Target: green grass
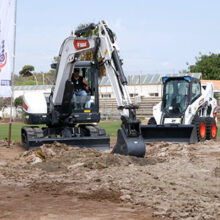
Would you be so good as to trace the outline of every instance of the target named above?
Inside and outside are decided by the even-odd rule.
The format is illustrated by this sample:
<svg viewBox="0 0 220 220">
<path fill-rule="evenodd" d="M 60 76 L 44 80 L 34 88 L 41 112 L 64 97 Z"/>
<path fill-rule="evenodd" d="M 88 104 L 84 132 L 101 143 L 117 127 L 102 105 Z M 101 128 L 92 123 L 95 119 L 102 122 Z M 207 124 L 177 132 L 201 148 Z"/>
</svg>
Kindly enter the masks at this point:
<svg viewBox="0 0 220 220">
<path fill-rule="evenodd" d="M 32 85 L 36 85 L 36 82 L 33 80 L 29 80 L 24 82 L 19 82 L 15 83 L 15 86 L 21 86 Z"/>
<path fill-rule="evenodd" d="M 115 137 L 117 136 L 117 130 L 120 128 L 121 124 L 121 120 L 116 120 L 118 121 L 103 121 L 98 124 L 103 127 L 106 131 L 107 135 Z"/>
<path fill-rule="evenodd" d="M 99 123 L 99 125 L 106 129 L 107 135 L 114 136 L 114 138 L 117 134 L 118 127 L 119 129 L 120 127 L 121 122 L 120 120 L 118 121 L 104 121 Z M 11 139 L 15 141 L 21 141 L 21 129 L 23 126 L 27 126 L 24 124 L 12 124 L 12 132 Z M 4 139 L 8 137 L 9 128 L 9 124 L 0 124 L 0 139 Z"/>
<path fill-rule="evenodd" d="M 121 123 L 121 120 L 116 120 L 118 121 L 103 121 L 98 124 L 103 127 L 106 131 L 107 135 L 114 137 L 118 136 L 117 135 L 117 131 L 120 127 Z M 16 141 L 20 141 L 21 139 L 21 128 L 26 125 L 24 124 L 12 124 L 12 140 Z M 0 139 L 3 139 L 8 137 L 9 125 L 7 124 L 0 124 Z M 218 131 L 218 136 L 220 136 L 220 128 Z"/>
<path fill-rule="evenodd" d="M 23 125 L 25 124 L 12 124 L 12 140 L 16 141 L 20 141 L 21 140 L 20 135 L 21 137 L 21 127 L 25 126 Z M 0 139 L 3 139 L 8 137 L 9 129 L 9 124 L 0 124 Z"/>
</svg>

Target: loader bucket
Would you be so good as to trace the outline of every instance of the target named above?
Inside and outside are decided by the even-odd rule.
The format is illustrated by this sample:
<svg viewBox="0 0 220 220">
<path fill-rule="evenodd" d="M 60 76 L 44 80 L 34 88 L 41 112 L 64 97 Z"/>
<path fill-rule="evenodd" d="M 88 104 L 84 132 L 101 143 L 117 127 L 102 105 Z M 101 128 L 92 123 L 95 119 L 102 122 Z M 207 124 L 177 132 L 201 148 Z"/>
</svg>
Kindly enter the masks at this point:
<svg viewBox="0 0 220 220">
<path fill-rule="evenodd" d="M 124 155 L 134 156 L 139 157 L 144 157 L 145 155 L 146 149 L 144 141 L 141 135 L 137 137 L 127 137 L 123 129 L 119 129 L 118 132 L 116 145 L 114 147 L 112 151 L 112 153 L 116 153 Z"/>
<path fill-rule="evenodd" d="M 141 125 L 141 130 L 143 138 L 145 143 L 154 142 L 163 142 L 161 141 L 168 142 L 177 142 L 175 143 L 181 142 L 185 142 L 191 144 L 198 142 L 197 141 L 197 136 L 196 127 L 193 125 L 189 125 L 171 124 L 167 124 L 165 125 Z"/>
</svg>

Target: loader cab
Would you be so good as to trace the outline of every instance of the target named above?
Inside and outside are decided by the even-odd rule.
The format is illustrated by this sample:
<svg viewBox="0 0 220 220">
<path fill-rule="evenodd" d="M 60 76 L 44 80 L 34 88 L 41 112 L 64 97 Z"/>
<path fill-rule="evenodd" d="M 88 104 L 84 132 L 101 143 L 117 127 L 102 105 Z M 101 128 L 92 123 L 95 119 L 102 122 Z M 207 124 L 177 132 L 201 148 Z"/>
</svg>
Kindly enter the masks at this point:
<svg viewBox="0 0 220 220">
<path fill-rule="evenodd" d="M 194 78 L 189 76 L 186 76 L 182 77 L 162 77 L 163 87 L 163 88 L 162 111 L 165 113 L 166 117 L 179 117 L 183 115 L 187 108 L 189 104 L 193 103 L 194 101 L 198 99 L 199 96 L 201 96 L 201 85 L 199 79 Z"/>
</svg>

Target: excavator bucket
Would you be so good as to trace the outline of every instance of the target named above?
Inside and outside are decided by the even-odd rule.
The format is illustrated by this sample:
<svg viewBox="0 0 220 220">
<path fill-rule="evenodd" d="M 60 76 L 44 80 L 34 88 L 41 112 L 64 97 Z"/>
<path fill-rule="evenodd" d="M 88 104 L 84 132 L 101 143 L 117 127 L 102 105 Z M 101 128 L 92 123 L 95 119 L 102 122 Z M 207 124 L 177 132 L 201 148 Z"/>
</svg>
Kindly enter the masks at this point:
<svg viewBox="0 0 220 220">
<path fill-rule="evenodd" d="M 197 136 L 196 127 L 193 125 L 188 125 L 170 124 L 166 124 L 164 125 L 141 125 L 141 130 L 143 138 L 145 143 L 156 142 L 163 142 L 161 141 L 168 142 L 177 142 L 175 143 L 181 142 L 185 142 L 191 144 L 196 143 L 197 141 Z"/>
<path fill-rule="evenodd" d="M 123 129 L 119 129 L 118 132 L 116 145 L 114 147 L 112 151 L 112 153 L 115 153 L 125 155 L 140 157 L 144 157 L 145 155 L 146 149 L 144 141 L 141 135 L 140 135 L 136 137 L 128 137 L 125 133 Z"/>
</svg>

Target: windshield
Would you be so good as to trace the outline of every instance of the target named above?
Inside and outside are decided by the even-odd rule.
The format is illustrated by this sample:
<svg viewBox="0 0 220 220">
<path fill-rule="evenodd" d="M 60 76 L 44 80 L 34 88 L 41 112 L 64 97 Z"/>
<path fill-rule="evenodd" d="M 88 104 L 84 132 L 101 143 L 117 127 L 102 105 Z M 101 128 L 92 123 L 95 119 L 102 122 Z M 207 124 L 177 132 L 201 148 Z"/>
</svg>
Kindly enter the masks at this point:
<svg viewBox="0 0 220 220">
<path fill-rule="evenodd" d="M 95 104 L 95 86 L 93 80 L 91 68 L 92 67 L 82 68 L 79 67 L 72 70 L 73 74 L 72 75 L 72 81 L 74 84 L 74 91 L 72 101 L 72 103 L 74 111 L 84 111 L 91 110 Z"/>
<path fill-rule="evenodd" d="M 169 114 L 177 115 L 180 114 L 185 111 L 188 105 L 189 84 L 187 81 L 183 80 L 170 80 L 165 84 L 164 93 L 164 103 L 163 107 L 165 111 Z"/>
</svg>

